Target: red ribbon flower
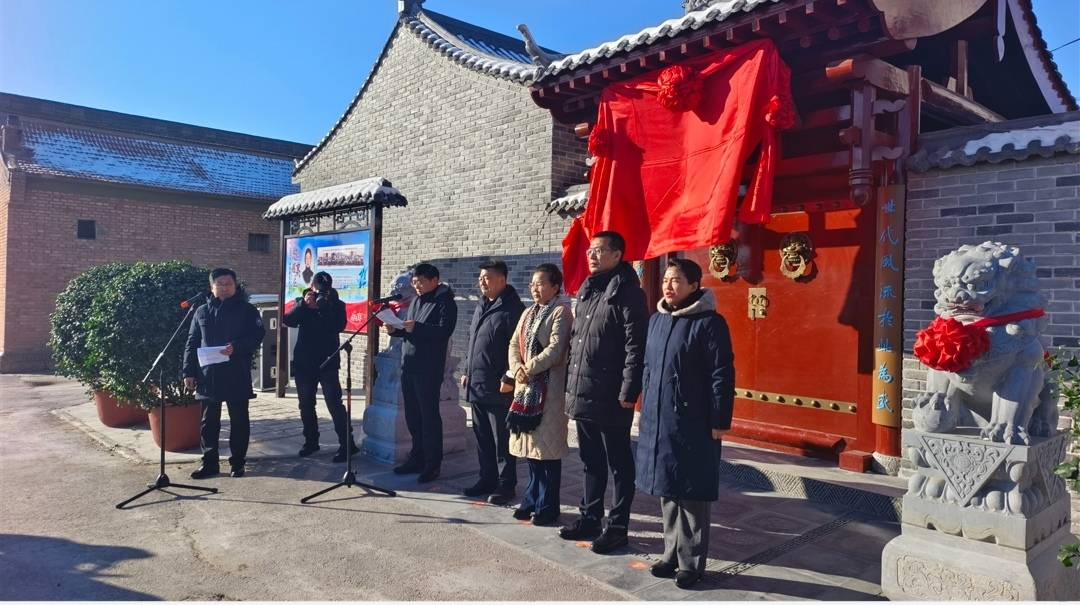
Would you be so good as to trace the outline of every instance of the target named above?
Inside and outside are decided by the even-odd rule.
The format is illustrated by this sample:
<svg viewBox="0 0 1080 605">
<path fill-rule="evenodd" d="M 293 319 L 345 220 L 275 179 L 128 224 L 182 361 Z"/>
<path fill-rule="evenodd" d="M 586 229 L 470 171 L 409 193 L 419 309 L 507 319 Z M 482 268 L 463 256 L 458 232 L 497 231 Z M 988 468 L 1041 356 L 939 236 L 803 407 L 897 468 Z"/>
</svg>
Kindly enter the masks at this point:
<svg viewBox="0 0 1080 605">
<path fill-rule="evenodd" d="M 966 325 L 953 318 L 945 319 L 937 316 L 928 327 L 918 332 L 913 351 L 915 355 L 924 365 L 937 370 L 951 372 L 961 372 L 969 368 L 975 360 L 990 349 L 990 341 L 984 327 L 973 324 Z"/>
<path fill-rule="evenodd" d="M 611 139 L 611 134 L 609 130 L 598 125 L 592 129 L 589 136 L 588 143 L 588 150 L 590 154 L 595 157 L 605 157 L 609 155 L 608 151 L 610 147 Z"/>
<path fill-rule="evenodd" d="M 700 103 L 702 96 L 703 83 L 697 72 L 692 68 L 681 65 L 673 65 L 662 70 L 657 79 L 658 90 L 657 99 L 660 105 L 672 111 L 686 111 L 695 109 Z"/>
</svg>

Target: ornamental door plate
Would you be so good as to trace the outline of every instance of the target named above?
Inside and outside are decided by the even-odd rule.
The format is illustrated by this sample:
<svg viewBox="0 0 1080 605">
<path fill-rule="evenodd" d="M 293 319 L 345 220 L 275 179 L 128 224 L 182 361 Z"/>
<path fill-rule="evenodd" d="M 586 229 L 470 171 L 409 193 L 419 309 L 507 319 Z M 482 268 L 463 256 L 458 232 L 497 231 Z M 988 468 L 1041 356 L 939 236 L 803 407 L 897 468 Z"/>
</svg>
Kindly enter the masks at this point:
<svg viewBox="0 0 1080 605">
<path fill-rule="evenodd" d="M 748 316 L 751 320 L 762 319 L 766 317 L 769 301 L 767 297 L 765 288 L 748 288 Z"/>
</svg>

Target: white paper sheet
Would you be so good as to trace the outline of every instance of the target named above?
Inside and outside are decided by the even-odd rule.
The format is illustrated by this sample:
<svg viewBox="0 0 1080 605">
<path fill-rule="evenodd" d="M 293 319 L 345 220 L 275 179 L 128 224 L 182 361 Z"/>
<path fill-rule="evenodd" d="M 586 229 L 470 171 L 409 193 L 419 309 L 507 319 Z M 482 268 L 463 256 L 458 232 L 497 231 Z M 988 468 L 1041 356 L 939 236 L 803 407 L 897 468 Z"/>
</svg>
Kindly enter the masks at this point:
<svg viewBox="0 0 1080 605">
<path fill-rule="evenodd" d="M 403 329 L 405 323 L 390 309 L 386 308 L 379 311 L 376 315 L 377 318 L 385 324 L 395 329 Z"/>
<path fill-rule="evenodd" d="M 199 364 L 203 367 L 215 364 L 229 361 L 229 357 L 221 353 L 227 346 L 218 346 L 214 347 L 198 347 L 197 353 Z"/>
</svg>

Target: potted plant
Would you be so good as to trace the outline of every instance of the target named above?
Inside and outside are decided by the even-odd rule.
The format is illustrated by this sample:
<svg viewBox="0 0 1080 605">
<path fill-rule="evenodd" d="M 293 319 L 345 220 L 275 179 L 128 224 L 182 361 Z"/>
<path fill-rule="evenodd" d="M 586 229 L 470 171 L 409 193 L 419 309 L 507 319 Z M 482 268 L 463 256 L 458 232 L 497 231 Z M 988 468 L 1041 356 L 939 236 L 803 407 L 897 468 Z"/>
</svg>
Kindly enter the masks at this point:
<svg viewBox="0 0 1080 605">
<path fill-rule="evenodd" d="M 1050 356 L 1049 361 L 1058 385 L 1062 409 L 1071 417 L 1069 433 L 1071 441 L 1070 449 L 1074 452 L 1080 450 L 1080 391 L 1080 360 L 1075 351 L 1061 351 L 1059 355 Z M 1054 473 L 1064 479 L 1069 490 L 1075 493 L 1080 491 L 1080 458 L 1075 454 L 1070 454 L 1065 461 L 1056 468 Z M 1080 543 L 1071 543 L 1061 547 L 1059 551 L 1059 561 L 1069 568 L 1080 563 Z"/>
<path fill-rule="evenodd" d="M 115 276 L 108 286 L 95 297 L 91 305 L 87 341 L 90 357 L 99 368 L 104 389 L 147 410 L 155 441 L 170 451 L 185 451 L 198 445 L 201 406 L 196 405 L 193 395 L 184 391 L 180 373 L 188 328 L 186 324 L 147 381 L 141 380 L 187 312 L 178 303 L 207 286 L 207 270 L 182 261 L 170 261 L 158 263 L 135 263 L 126 271 Z M 167 407 L 166 435 L 161 433 L 160 408 L 162 390 Z"/>
<path fill-rule="evenodd" d="M 127 402 L 119 401 L 110 393 L 104 390 L 98 366 L 93 360 L 87 347 L 87 334 L 91 304 L 97 294 L 106 290 L 109 283 L 117 276 L 128 270 L 129 265 L 121 263 L 112 263 L 91 268 L 72 279 L 57 297 L 55 310 L 50 317 L 50 334 L 49 343 L 57 374 L 77 380 L 88 388 L 95 401 L 99 419 L 106 426 L 116 428 L 126 427 L 147 422 L 146 410 Z"/>
</svg>

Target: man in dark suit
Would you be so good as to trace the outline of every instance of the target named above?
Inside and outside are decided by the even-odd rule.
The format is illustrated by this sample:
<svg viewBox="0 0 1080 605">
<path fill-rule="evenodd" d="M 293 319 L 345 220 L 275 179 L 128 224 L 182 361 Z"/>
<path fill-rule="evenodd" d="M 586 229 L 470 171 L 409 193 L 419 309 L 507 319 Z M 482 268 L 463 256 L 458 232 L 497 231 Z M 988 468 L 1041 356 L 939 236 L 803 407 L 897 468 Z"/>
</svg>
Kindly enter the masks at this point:
<svg viewBox="0 0 1080 605">
<path fill-rule="evenodd" d="M 422 483 L 434 481 L 441 473 L 443 431 L 439 403 L 440 388 L 444 374 L 449 341 L 456 327 L 457 309 L 453 291 L 448 285 L 440 283 L 439 271 L 433 264 L 421 263 L 414 268 L 411 283 L 418 296 L 410 304 L 402 330 L 386 326 L 386 331 L 389 335 L 403 338 L 402 355 L 402 389 L 407 426 L 412 438 L 412 448 L 405 463 L 394 468 L 394 472 L 400 474 L 419 473 L 418 481 Z"/>
<path fill-rule="evenodd" d="M 470 337 L 464 372 L 461 377 L 461 384 L 471 408 L 472 420 L 480 467 L 480 476 L 474 485 L 464 490 L 464 495 L 472 497 L 490 494 L 488 502 L 498 505 L 505 505 L 514 497 L 517 480 L 516 469 L 516 458 L 509 454 L 509 432 L 505 421 L 513 394 L 500 392 L 501 380 L 508 368 L 508 349 L 511 336 L 524 309 L 523 304 L 515 288 L 507 284 L 508 269 L 505 262 L 497 260 L 481 263 L 478 282 L 482 297 L 474 311 L 469 333 Z M 499 470 L 500 461 L 504 466 Z"/>
<path fill-rule="evenodd" d="M 560 530 L 560 537 L 570 540 L 593 538 L 592 551 L 605 553 L 626 545 L 630 510 L 634 494 L 635 468 L 630 435 L 635 403 L 641 392 L 648 314 L 645 295 L 632 265 L 622 260 L 626 242 L 617 232 L 607 231 L 593 235 L 587 254 L 590 275 L 579 290 L 575 307 L 566 388 L 567 414 L 576 421 L 580 455 L 584 465 L 584 493 L 580 507 L 581 516 L 575 523 Z M 614 501 L 609 513 L 607 527 L 601 532 L 608 471 L 610 466 L 614 485 Z"/>
<path fill-rule="evenodd" d="M 190 474 L 193 479 L 205 479 L 219 474 L 218 444 L 222 401 L 226 403 L 230 420 L 230 453 L 231 477 L 243 477 L 250 430 L 247 401 L 255 397 L 251 382 L 252 355 L 262 342 L 265 332 L 258 310 L 246 300 L 246 295 L 238 286 L 235 272 L 227 268 L 216 268 L 210 274 L 211 299 L 195 311 L 185 349 L 183 372 L 185 387 L 194 391 L 202 406 L 201 433 L 202 465 Z M 199 347 L 223 347 L 222 354 L 228 357 L 227 361 L 201 367 L 197 353 Z"/>
</svg>

